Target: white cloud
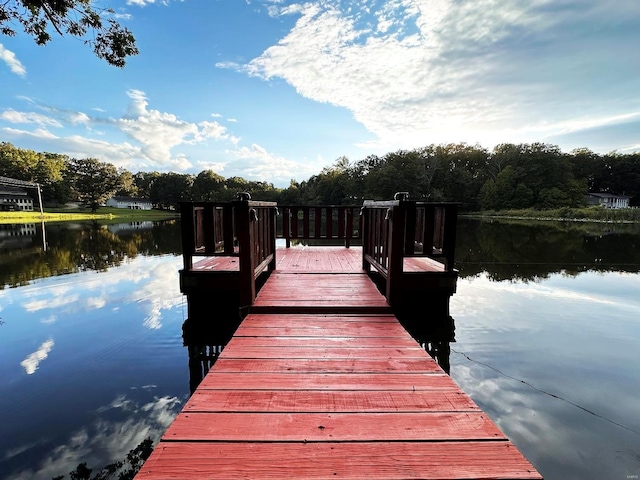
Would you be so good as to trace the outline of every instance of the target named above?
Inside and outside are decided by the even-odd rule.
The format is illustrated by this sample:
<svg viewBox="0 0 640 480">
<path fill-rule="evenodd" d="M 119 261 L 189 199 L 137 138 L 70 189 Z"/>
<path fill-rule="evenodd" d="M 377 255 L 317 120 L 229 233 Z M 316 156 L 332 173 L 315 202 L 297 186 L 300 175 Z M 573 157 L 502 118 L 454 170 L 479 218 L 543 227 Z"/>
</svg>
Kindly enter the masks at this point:
<svg viewBox="0 0 640 480">
<path fill-rule="evenodd" d="M 196 144 L 207 139 L 222 140 L 232 139 L 226 131 L 225 127 L 214 121 L 203 121 L 197 124 L 188 122 L 180 119 L 174 114 L 148 109 L 148 100 L 144 92 L 137 90 L 130 90 L 126 93 L 131 99 L 127 114 L 119 119 L 110 122 L 141 145 L 141 153 L 155 164 L 170 165 L 181 170 L 192 167 L 185 155 L 173 157 L 171 152 L 174 147 L 185 144 Z"/>
<path fill-rule="evenodd" d="M 54 341 L 50 339 L 41 344 L 41 346 L 33 353 L 27 356 L 20 364 L 24 369 L 26 373 L 29 375 L 33 374 L 38 369 L 39 365 L 43 360 L 47 358 L 52 349 L 54 345 Z"/>
<path fill-rule="evenodd" d="M 19 61 L 14 52 L 7 49 L 0 43 L 0 60 L 4 61 L 13 73 L 23 77 L 26 76 L 27 71 L 23 64 Z"/>
<path fill-rule="evenodd" d="M 360 146 L 367 148 L 407 148 L 433 142 L 462 141 L 492 145 L 501 141 L 537 141 L 535 127 L 543 120 L 549 122 L 548 134 L 556 133 L 567 124 L 579 125 L 582 119 L 611 116 L 612 97 L 616 98 L 614 116 L 636 112 L 639 105 L 630 82 L 612 76 L 615 69 L 638 61 L 638 55 L 625 50 L 615 61 L 599 37 L 597 28 L 621 22 L 625 15 L 639 17 L 635 0 L 624 0 L 608 10 L 595 0 L 588 0 L 582 4 L 511 0 L 389 0 L 378 6 L 368 2 L 306 2 L 280 8 L 278 14 L 295 14 L 300 16 L 294 28 L 275 45 L 268 48 L 258 57 L 240 67 L 232 62 L 218 62 L 218 67 L 238 69 L 265 79 L 282 78 L 306 98 L 347 108 L 359 122 L 377 136 L 377 141 Z M 596 74 L 607 89 L 587 87 L 583 74 L 587 66 L 592 73 L 594 61 L 603 65 Z M 614 92 L 616 85 L 625 83 L 627 89 Z M 587 32 L 582 25 L 594 25 Z"/>
<path fill-rule="evenodd" d="M 268 179 L 270 183 L 279 184 L 288 183 L 291 178 L 304 178 L 317 172 L 316 166 L 303 164 L 285 159 L 269 152 L 263 147 L 254 143 L 249 147 L 242 147 L 229 152 L 235 156 L 239 161 L 226 164 L 229 171 L 239 170 L 238 176 L 242 176 L 247 179 L 259 180 Z"/>
<path fill-rule="evenodd" d="M 0 114 L 0 119 L 13 123 L 30 124 L 36 124 L 42 127 L 49 126 L 58 127 L 62 127 L 62 125 L 58 120 L 39 113 L 31 112 L 20 112 L 10 108 L 5 110 Z"/>
</svg>

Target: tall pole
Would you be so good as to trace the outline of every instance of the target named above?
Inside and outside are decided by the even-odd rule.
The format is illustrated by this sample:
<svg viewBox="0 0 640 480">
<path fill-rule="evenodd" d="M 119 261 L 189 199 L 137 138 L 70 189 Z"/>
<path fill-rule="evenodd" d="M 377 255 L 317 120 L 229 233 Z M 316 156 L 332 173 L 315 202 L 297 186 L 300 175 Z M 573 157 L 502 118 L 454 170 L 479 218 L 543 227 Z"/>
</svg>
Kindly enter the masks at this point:
<svg viewBox="0 0 640 480">
<path fill-rule="evenodd" d="M 41 217 L 43 217 L 43 207 L 42 202 L 41 189 L 39 183 L 36 183 L 38 195 L 38 199 L 40 208 Z M 44 219 L 43 220 L 44 222 Z"/>
</svg>

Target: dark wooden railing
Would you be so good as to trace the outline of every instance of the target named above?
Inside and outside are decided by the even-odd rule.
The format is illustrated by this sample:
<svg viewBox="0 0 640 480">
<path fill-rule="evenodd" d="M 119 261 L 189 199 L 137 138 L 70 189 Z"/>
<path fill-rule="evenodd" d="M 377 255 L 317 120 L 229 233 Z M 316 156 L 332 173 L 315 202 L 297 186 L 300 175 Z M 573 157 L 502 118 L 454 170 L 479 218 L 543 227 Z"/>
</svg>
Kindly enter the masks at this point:
<svg viewBox="0 0 640 480">
<path fill-rule="evenodd" d="M 259 274 L 267 268 L 274 270 L 276 262 L 275 232 L 276 202 L 257 202 L 246 200 L 240 200 L 227 203 L 203 202 L 180 202 L 184 271 L 192 272 L 194 257 L 238 257 L 239 268 L 236 276 L 229 279 L 230 284 L 237 284 L 243 292 L 246 301 L 250 304 L 255 297 L 256 290 L 255 281 Z"/>
<path fill-rule="evenodd" d="M 362 208 L 363 222 L 363 268 L 368 271 L 373 266 L 386 280 L 386 297 L 391 304 L 403 286 L 402 277 L 405 257 L 427 257 L 442 263 L 445 272 L 454 272 L 455 246 L 458 204 L 450 203 L 431 203 L 402 200 L 380 202 L 365 201 Z"/>
<path fill-rule="evenodd" d="M 286 247 L 289 248 L 292 240 L 328 240 L 332 241 L 343 240 L 345 246 L 349 248 L 352 241 L 361 239 L 360 207 L 354 206 L 278 206 L 282 217 L 278 221 L 277 237 L 286 239 Z"/>
<path fill-rule="evenodd" d="M 256 278 L 265 270 L 276 270 L 276 238 L 284 238 L 289 248 L 291 240 L 343 240 L 347 248 L 353 239 L 362 240 L 362 261 L 364 271 L 377 270 L 385 280 L 387 301 L 392 304 L 405 288 L 414 288 L 418 281 L 429 281 L 426 275 L 416 279 L 416 271 L 404 273 L 405 259 L 412 257 L 427 257 L 437 262 L 437 269 L 422 272 L 454 273 L 454 262 L 458 204 L 416 202 L 403 199 L 379 202 L 365 201 L 362 207 L 344 206 L 280 206 L 280 220 L 276 222 L 277 204 L 272 202 L 255 202 L 245 199 L 227 203 L 203 202 L 184 202 L 180 204 L 181 211 L 184 266 L 181 276 L 181 287 L 189 287 L 188 283 L 223 289 L 236 289 L 242 292 L 242 298 L 246 305 L 252 304 L 256 294 Z M 194 267 L 194 257 L 237 257 L 237 261 L 227 263 L 234 266 L 233 270 L 215 267 L 219 278 L 205 281 L 200 277 L 207 274 Z"/>
</svg>

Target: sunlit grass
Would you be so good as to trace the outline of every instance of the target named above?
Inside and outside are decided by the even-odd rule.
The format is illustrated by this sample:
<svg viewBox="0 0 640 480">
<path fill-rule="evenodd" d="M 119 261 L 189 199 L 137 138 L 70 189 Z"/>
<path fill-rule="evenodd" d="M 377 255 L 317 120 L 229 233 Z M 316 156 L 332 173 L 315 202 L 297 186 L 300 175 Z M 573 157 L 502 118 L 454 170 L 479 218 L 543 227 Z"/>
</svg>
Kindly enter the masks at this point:
<svg viewBox="0 0 640 480">
<path fill-rule="evenodd" d="M 170 218 L 174 218 L 177 216 L 176 212 L 171 212 L 159 210 L 143 210 L 121 209 L 110 207 L 101 207 L 94 213 L 90 209 L 78 208 L 74 209 L 58 208 L 46 208 L 43 215 L 39 211 L 27 212 L 22 211 L 14 212 L 0 212 L 0 224 L 21 223 L 30 223 L 58 221 L 110 220 L 131 221 L 157 220 Z"/>
</svg>

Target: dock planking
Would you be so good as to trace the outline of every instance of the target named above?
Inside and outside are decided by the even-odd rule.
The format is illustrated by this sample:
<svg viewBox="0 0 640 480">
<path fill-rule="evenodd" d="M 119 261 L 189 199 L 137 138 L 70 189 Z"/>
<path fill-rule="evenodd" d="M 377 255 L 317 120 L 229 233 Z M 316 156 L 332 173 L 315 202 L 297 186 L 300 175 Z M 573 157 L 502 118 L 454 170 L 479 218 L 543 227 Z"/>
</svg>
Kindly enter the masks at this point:
<svg viewBox="0 0 640 480">
<path fill-rule="evenodd" d="M 393 315 L 382 309 L 377 313 L 317 313 L 317 304 L 299 313 L 291 312 L 288 301 L 267 294 L 262 301 L 277 313 L 250 313 L 243 321 L 207 375 L 163 436 L 159 444 L 138 474 L 136 479 L 272 479 L 295 478 L 323 479 L 332 478 L 355 479 L 542 479 L 539 474 L 502 432 L 408 334 Z M 274 279 L 280 289 L 286 277 L 276 275 Z M 363 281 L 358 275 L 346 274 L 357 283 Z M 350 291 L 344 278 L 339 288 Z M 295 289 L 298 293 L 306 292 L 299 282 Z M 302 300 L 309 303 L 313 290 Z M 260 292 L 268 291 L 270 279 Z"/>
</svg>

